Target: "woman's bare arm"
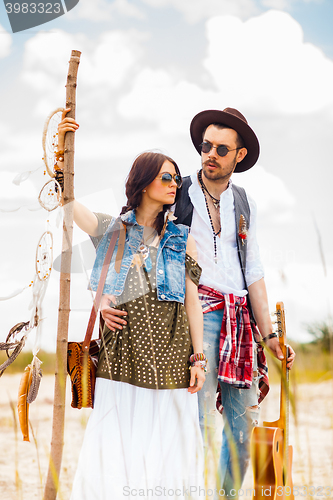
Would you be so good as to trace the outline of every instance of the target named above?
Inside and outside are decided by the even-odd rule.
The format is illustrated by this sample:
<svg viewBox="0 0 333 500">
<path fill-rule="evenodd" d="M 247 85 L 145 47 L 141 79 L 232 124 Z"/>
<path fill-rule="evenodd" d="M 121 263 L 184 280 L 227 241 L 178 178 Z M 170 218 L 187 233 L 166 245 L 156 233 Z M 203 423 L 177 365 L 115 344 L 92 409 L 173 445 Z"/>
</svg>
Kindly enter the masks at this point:
<svg viewBox="0 0 333 500">
<path fill-rule="evenodd" d="M 78 226 L 82 230 L 88 234 L 92 236 L 98 236 L 98 222 L 97 218 L 94 213 L 87 208 L 76 200 L 74 200 L 74 221 Z M 73 119 L 66 116 L 70 109 L 69 107 L 63 111 L 62 115 L 62 119 L 58 126 L 58 151 L 63 151 L 65 142 L 65 134 L 68 132 L 75 132 L 79 127 L 78 123 Z M 63 161 L 58 161 L 58 166 L 62 171 L 63 167 Z"/>
<path fill-rule="evenodd" d="M 203 315 L 201 306 L 198 295 L 198 290 L 196 284 L 191 279 L 186 271 L 185 284 L 185 307 L 188 318 L 191 339 L 194 353 L 203 353 Z M 205 380 L 205 374 L 201 366 L 193 366 L 191 369 L 191 375 L 190 386 L 187 390 L 193 394 L 201 389 Z M 186 252 L 193 258 L 196 260 L 197 256 L 196 247 L 194 238 L 189 234 Z"/>
</svg>

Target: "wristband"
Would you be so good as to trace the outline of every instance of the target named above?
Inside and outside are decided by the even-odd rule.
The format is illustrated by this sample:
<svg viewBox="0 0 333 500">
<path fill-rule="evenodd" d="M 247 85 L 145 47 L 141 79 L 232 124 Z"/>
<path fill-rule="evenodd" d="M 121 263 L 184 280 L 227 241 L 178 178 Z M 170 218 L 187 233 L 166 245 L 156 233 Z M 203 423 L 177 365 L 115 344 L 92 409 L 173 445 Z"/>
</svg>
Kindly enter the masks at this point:
<svg viewBox="0 0 333 500">
<path fill-rule="evenodd" d="M 204 353 L 195 353 L 190 356 L 189 360 L 191 364 L 191 366 L 200 366 L 206 373 L 207 369 L 207 359 Z"/>
<path fill-rule="evenodd" d="M 262 337 L 263 342 L 265 342 L 266 344 L 267 340 L 274 338 L 276 338 L 279 336 L 275 333 L 272 333 L 267 336 L 263 338 Z"/>
</svg>

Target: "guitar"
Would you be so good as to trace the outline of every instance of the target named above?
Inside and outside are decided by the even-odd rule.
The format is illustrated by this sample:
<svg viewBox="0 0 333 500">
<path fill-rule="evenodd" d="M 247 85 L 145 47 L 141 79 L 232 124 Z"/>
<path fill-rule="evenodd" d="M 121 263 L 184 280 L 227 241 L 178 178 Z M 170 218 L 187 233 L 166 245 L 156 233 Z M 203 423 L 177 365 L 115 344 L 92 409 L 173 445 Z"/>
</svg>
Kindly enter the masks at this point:
<svg viewBox="0 0 333 500">
<path fill-rule="evenodd" d="M 284 304 L 281 301 L 276 304 L 277 331 L 279 339 L 279 343 L 284 356 L 282 363 L 280 403 L 280 415 L 279 419 L 273 422 L 264 422 L 262 427 L 258 426 L 253 428 L 251 439 L 251 456 L 254 478 L 254 484 L 253 499 L 258 500 L 294 500 L 291 470 L 292 466 L 292 446 L 289 445 L 289 370 L 287 367 L 287 359 L 289 355 L 288 348 L 286 344 L 286 334 Z"/>
</svg>

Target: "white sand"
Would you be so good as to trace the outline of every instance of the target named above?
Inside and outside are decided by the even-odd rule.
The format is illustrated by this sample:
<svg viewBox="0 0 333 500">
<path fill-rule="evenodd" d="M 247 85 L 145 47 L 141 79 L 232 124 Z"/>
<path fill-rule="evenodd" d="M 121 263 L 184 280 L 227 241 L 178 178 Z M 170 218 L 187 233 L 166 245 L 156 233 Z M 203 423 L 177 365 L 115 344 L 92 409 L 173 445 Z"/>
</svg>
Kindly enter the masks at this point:
<svg viewBox="0 0 333 500">
<path fill-rule="evenodd" d="M 25 500 L 42 499 L 48 469 L 52 424 L 54 376 L 43 376 L 38 398 L 30 407 L 30 418 L 37 441 L 36 445 L 30 431 L 30 442 L 23 442 L 19 426 L 16 435 L 13 414 L 10 404 L 10 399 L 16 406 L 20 375 L 8 375 L 4 374 L 0 381 L 0 500 Z M 297 427 L 293 416 L 291 416 L 290 443 L 294 447 L 293 476 L 294 486 L 312 485 L 316 487 L 330 487 L 314 497 L 327 499 L 330 493 L 333 498 L 333 380 L 317 384 L 305 384 L 297 387 L 296 401 L 297 415 Z M 70 407 L 70 384 L 68 378 L 65 438 L 65 442 L 60 483 L 60 491 L 58 496 L 59 500 L 68 500 L 86 423 L 91 410 L 75 410 Z M 276 420 L 279 416 L 279 386 L 273 386 L 262 406 L 260 420 Z M 249 469 L 243 487 L 244 489 L 253 487 L 251 469 Z M 218 416 L 219 427 L 221 428 L 221 420 Z M 219 428 L 217 435 L 221 434 Z"/>
</svg>

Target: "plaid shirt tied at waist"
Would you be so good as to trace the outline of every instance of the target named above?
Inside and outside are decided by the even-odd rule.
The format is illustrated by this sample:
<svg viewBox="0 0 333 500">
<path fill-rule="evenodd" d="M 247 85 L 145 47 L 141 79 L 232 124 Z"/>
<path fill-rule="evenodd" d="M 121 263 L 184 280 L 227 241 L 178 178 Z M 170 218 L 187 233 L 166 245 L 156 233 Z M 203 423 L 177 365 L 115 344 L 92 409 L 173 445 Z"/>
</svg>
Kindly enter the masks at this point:
<svg viewBox="0 0 333 500">
<path fill-rule="evenodd" d="M 268 370 L 265 354 L 260 343 L 261 337 L 259 332 L 253 320 L 251 322 L 249 311 L 247 307 L 247 298 L 234 296 L 233 294 L 224 294 L 204 285 L 200 285 L 198 291 L 203 313 L 211 312 L 217 310 L 224 309 L 220 335 L 219 356 L 218 379 L 239 388 L 247 388 L 251 387 L 253 375 L 253 338 L 257 344 L 257 354 L 259 378 L 259 391 L 260 389 L 259 404 L 269 391 Z"/>
</svg>

